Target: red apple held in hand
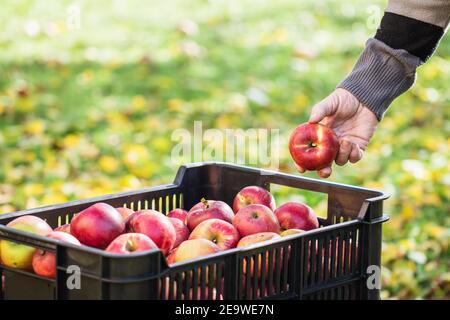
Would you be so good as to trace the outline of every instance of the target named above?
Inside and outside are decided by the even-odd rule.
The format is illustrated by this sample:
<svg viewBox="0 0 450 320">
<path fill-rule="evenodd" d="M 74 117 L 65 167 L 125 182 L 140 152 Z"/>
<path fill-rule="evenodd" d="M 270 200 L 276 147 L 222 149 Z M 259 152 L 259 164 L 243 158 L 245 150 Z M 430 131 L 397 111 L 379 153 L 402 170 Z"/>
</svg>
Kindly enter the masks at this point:
<svg viewBox="0 0 450 320">
<path fill-rule="evenodd" d="M 66 224 L 65 224 L 58 227 L 54 229 L 54 231 L 58 231 L 63 232 L 70 234 L 70 223 Z"/>
<path fill-rule="evenodd" d="M 176 233 L 176 239 L 174 244 L 173 247 L 174 248 L 178 247 L 179 244 L 189 238 L 189 230 L 187 226 L 180 220 L 176 218 L 173 218 L 169 217 L 170 222 L 171 222 L 175 229 Z"/>
<path fill-rule="evenodd" d="M 167 215 L 168 217 L 172 218 L 176 218 L 183 222 L 185 224 L 187 223 L 187 219 L 188 211 L 178 208 L 170 211 Z"/>
<path fill-rule="evenodd" d="M 307 231 L 318 228 L 319 224 L 317 216 L 313 210 L 308 206 L 304 204 L 295 202 L 287 202 L 275 210 L 275 214 L 283 230 L 294 229 L 299 229 Z"/>
<path fill-rule="evenodd" d="M 32 262 L 33 256 L 37 249 L 26 245 L 6 240 L 0 240 L 0 259 L 4 265 L 13 268 L 28 270 L 32 270 Z M 54 230 L 42 219 L 34 216 L 26 215 L 17 218 L 7 224 L 7 227 L 32 233 L 41 236 L 46 236 Z"/>
<path fill-rule="evenodd" d="M 104 249 L 117 237 L 125 231 L 125 224 L 121 215 L 115 208 L 105 203 L 96 203 L 76 215 L 72 220 L 70 226 L 71 234 L 77 238 L 82 244 L 102 249 Z"/>
<path fill-rule="evenodd" d="M 220 219 L 230 223 L 232 223 L 234 216 L 234 212 L 225 202 L 213 200 L 208 200 L 202 199 L 202 201 L 191 208 L 187 216 L 187 223 L 188 227 L 192 232 L 197 225 L 206 220 L 211 219 Z"/>
<path fill-rule="evenodd" d="M 239 232 L 241 236 L 246 236 L 252 234 L 263 232 L 269 232 L 280 233 L 280 226 L 274 213 L 267 207 L 263 205 L 259 204 L 253 204 L 243 208 L 239 210 L 234 219 L 233 224 Z"/>
<path fill-rule="evenodd" d="M 233 225 L 225 221 L 218 219 L 210 219 L 204 221 L 197 225 L 190 235 L 188 239 L 206 239 L 211 241 L 216 244 L 221 250 L 225 250 L 235 248 L 240 238 L 239 232 L 237 230 Z"/>
<path fill-rule="evenodd" d="M 128 220 L 128 230 L 131 232 L 142 233 L 151 238 L 162 251 L 164 255 L 167 255 L 174 246 L 176 239 L 176 231 L 170 219 L 160 212 L 153 210 L 142 210 L 134 213 Z"/>
<path fill-rule="evenodd" d="M 158 249 L 157 245 L 150 239 L 147 235 L 139 233 L 127 233 L 119 236 L 110 243 L 106 250 L 106 251 L 110 253 L 123 254 L 129 254 L 137 252 L 147 251 L 153 249 Z"/>
<path fill-rule="evenodd" d="M 305 233 L 305 231 L 300 229 L 295 229 L 296 228 L 292 229 L 288 229 L 283 231 L 280 235 L 281 237 L 285 237 L 299 234 L 304 233 Z"/>
<path fill-rule="evenodd" d="M 333 161 L 336 157 L 339 149 L 339 142 L 337 137 L 333 130 L 321 124 L 316 124 L 306 123 L 298 126 L 291 134 L 289 144 L 289 149 L 294 162 L 305 170 L 320 170 L 331 165 Z"/>
<path fill-rule="evenodd" d="M 191 240 L 187 240 L 181 243 L 179 247 L 176 250 L 174 256 L 174 262 L 179 262 L 193 259 L 212 254 L 221 251 L 219 247 L 211 241 L 204 239 L 193 239 Z"/>
<path fill-rule="evenodd" d="M 115 209 L 120 213 L 124 221 L 128 221 L 127 220 L 135 211 L 131 209 L 123 207 L 119 207 Z"/>
<path fill-rule="evenodd" d="M 273 211 L 276 207 L 274 198 L 270 192 L 263 188 L 258 186 L 249 186 L 244 188 L 235 196 L 233 204 L 233 209 L 236 214 L 242 208 L 251 204 L 261 204 L 266 206 Z"/>
<path fill-rule="evenodd" d="M 36 274 L 45 277 L 51 278 L 55 278 L 56 274 L 56 258 L 55 253 L 38 249 L 37 249 L 33 256 L 32 263 L 33 269 Z M 66 232 L 58 231 L 53 231 L 46 237 L 58 240 L 62 242 L 70 243 L 76 245 L 81 245 L 79 241 L 75 237 L 71 235 Z"/>
</svg>

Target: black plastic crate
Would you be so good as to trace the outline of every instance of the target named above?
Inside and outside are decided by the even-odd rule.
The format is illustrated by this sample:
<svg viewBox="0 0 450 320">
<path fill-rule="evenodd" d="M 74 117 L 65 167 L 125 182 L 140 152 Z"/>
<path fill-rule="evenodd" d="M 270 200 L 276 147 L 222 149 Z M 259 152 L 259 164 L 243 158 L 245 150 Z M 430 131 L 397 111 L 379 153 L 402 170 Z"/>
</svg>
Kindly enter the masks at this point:
<svg viewBox="0 0 450 320">
<path fill-rule="evenodd" d="M 373 265 L 380 266 L 382 232 L 380 224 L 389 218 L 382 214 L 382 204 L 388 195 L 378 191 L 252 168 L 222 163 L 196 163 L 183 166 L 179 169 L 173 184 L 104 196 L 96 198 L 0 215 L 0 239 L 7 239 L 56 252 L 57 262 L 57 279 L 43 278 L 30 272 L 13 269 L 0 265 L 1 279 L 1 299 L 171 299 L 186 300 L 209 299 L 217 300 L 228 299 L 379 299 L 379 290 L 366 287 L 367 267 Z M 85 246 L 74 246 L 5 227 L 8 222 L 21 215 L 33 215 L 43 218 L 53 227 L 68 223 L 74 214 L 98 202 L 105 202 L 115 207 L 125 206 L 136 210 L 150 208 L 166 213 L 177 207 L 189 209 L 202 198 L 222 200 L 231 205 L 234 197 L 239 190 L 248 185 L 257 185 L 270 190 L 271 185 L 279 185 L 326 194 L 328 199 L 327 218 L 319 219 L 320 228 L 288 238 L 283 238 L 257 248 L 237 248 L 168 267 L 160 249 L 132 255 L 116 255 Z M 68 272 L 73 265 L 79 266 L 81 289 L 68 289 L 67 282 L 72 273 Z"/>
</svg>

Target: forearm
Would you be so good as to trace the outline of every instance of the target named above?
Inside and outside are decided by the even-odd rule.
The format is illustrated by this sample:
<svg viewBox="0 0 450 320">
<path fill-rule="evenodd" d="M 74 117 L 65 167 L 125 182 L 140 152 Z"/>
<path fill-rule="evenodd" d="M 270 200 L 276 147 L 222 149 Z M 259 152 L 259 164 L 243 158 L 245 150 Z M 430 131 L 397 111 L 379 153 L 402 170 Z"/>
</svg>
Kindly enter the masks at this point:
<svg viewBox="0 0 450 320">
<path fill-rule="evenodd" d="M 397 0 L 390 0 L 380 26 L 374 38 L 368 40 L 366 47 L 348 77 L 337 86 L 348 90 L 372 111 L 380 121 L 393 100 L 411 87 L 415 80 L 416 68 L 430 57 L 444 34 L 450 18 L 450 0 L 430 0 L 426 1 L 416 0 L 403 1 Z"/>
</svg>

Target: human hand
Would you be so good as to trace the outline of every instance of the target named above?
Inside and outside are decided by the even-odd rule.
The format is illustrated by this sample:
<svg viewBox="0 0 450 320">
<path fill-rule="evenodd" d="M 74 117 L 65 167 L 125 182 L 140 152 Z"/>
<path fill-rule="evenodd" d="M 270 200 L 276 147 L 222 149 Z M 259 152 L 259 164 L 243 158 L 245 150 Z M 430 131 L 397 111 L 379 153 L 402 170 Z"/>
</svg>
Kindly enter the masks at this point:
<svg viewBox="0 0 450 320">
<path fill-rule="evenodd" d="M 355 163 L 361 159 L 366 148 L 377 127 L 378 120 L 373 112 L 366 107 L 354 96 L 349 91 L 338 88 L 326 98 L 314 106 L 311 113 L 309 123 L 320 123 L 333 129 L 339 140 L 340 148 L 335 159 L 336 164 L 341 165 L 345 165 L 348 161 Z M 331 165 L 318 171 L 319 176 L 326 178 L 330 176 L 332 172 Z M 298 171 L 302 173 L 306 171 L 297 165 Z"/>
</svg>

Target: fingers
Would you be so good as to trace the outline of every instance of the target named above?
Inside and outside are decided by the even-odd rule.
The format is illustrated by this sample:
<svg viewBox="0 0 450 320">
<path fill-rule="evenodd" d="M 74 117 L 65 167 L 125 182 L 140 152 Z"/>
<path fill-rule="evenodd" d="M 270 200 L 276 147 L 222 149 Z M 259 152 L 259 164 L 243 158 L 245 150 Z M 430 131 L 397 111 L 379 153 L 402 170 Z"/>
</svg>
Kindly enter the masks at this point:
<svg viewBox="0 0 450 320">
<path fill-rule="evenodd" d="M 350 152 L 349 160 L 351 163 L 355 163 L 359 161 L 363 156 L 363 151 L 359 146 L 358 144 L 353 144 L 351 154 Z"/>
<path fill-rule="evenodd" d="M 342 166 L 348 162 L 354 163 L 358 161 L 362 158 L 363 154 L 363 150 L 355 143 L 353 143 L 345 139 L 341 141 L 339 152 L 337 157 L 335 161 L 337 164 Z M 322 178 L 328 178 L 332 174 L 332 170 L 331 166 L 325 168 L 318 171 L 318 175 Z"/>
<path fill-rule="evenodd" d="M 352 142 L 346 139 L 342 139 L 340 143 L 340 148 L 337 156 L 335 160 L 336 164 L 343 166 L 348 162 L 355 163 L 359 161 L 363 156 L 363 151 L 358 144 Z M 328 178 L 332 174 L 332 170 L 331 166 L 322 169 L 317 171 L 318 175 L 322 178 Z M 302 174 L 307 171 L 299 165 L 295 164 L 297 170 Z"/>
<path fill-rule="evenodd" d="M 317 171 L 318 175 L 323 178 L 327 178 L 331 175 L 332 171 L 331 167 L 327 167 L 323 169 Z M 305 173 L 306 171 L 305 169 L 300 166 L 296 164 L 295 165 L 297 169 L 300 173 Z"/>
<path fill-rule="evenodd" d="M 333 115 L 336 111 L 336 106 L 334 102 L 332 102 L 336 100 L 335 98 L 334 100 L 332 96 L 329 96 L 314 106 L 311 112 L 310 118 L 308 122 L 311 123 L 317 123 L 324 119 L 325 117 Z"/>
<path fill-rule="evenodd" d="M 346 164 L 349 160 L 352 164 L 358 161 L 362 158 L 363 154 L 363 150 L 355 143 L 353 143 L 345 139 L 343 139 L 340 144 L 340 148 L 337 156 L 335 160 L 336 164 L 342 166 Z"/>
<path fill-rule="evenodd" d="M 350 161 L 351 163 L 355 163 L 361 159 L 363 155 L 363 151 L 358 145 L 347 140 L 343 140 L 340 148 L 338 156 L 336 159 L 336 163 L 339 165 L 343 165 Z M 318 171 L 318 175 L 322 178 L 328 178 L 332 173 L 331 166 L 325 168 Z"/>
<path fill-rule="evenodd" d="M 331 175 L 332 171 L 331 167 L 327 167 L 318 171 L 318 175 L 322 178 L 327 178 Z"/>
<path fill-rule="evenodd" d="M 343 139 L 340 144 L 340 148 L 338 152 L 338 154 L 335 160 L 336 164 L 340 165 L 341 166 L 345 164 L 348 160 L 349 157 L 352 150 L 352 144 L 350 141 Z"/>
</svg>

